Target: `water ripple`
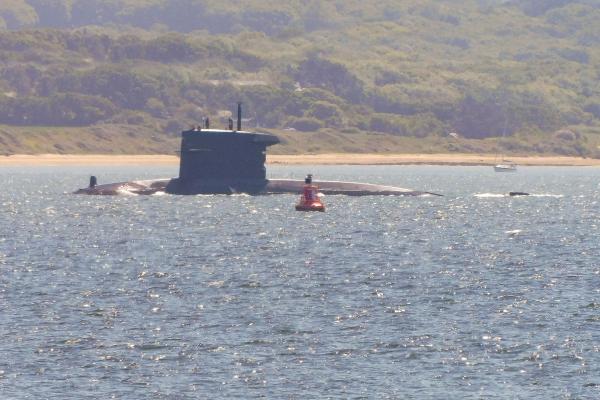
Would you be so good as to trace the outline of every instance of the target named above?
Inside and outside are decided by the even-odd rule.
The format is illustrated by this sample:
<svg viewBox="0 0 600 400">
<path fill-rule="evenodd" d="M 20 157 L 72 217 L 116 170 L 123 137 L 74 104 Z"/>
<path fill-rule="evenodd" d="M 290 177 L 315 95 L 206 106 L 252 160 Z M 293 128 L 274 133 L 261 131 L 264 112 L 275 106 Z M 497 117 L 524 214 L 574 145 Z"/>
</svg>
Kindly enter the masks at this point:
<svg viewBox="0 0 600 400">
<path fill-rule="evenodd" d="M 67 168 L 3 169 L 0 175 L 3 222 L 0 228 L 0 345 L 0 391 L 4 398 L 146 398 L 159 399 L 216 398 L 540 398 L 599 398 L 600 354 L 598 275 L 599 195 L 596 191 L 600 171 L 582 168 L 524 168 L 511 177 L 497 175 L 485 167 L 381 167 L 310 167 L 324 178 L 385 183 L 445 193 L 445 197 L 409 198 L 327 196 L 327 213 L 309 214 L 292 211 L 297 196 L 160 196 L 86 197 L 67 195 L 93 172 L 106 181 L 169 175 L 161 168 L 138 169 L 96 168 L 90 172 Z M 302 177 L 307 167 L 273 167 L 274 174 Z M 509 191 L 526 191 L 536 196 L 510 198 Z"/>
</svg>

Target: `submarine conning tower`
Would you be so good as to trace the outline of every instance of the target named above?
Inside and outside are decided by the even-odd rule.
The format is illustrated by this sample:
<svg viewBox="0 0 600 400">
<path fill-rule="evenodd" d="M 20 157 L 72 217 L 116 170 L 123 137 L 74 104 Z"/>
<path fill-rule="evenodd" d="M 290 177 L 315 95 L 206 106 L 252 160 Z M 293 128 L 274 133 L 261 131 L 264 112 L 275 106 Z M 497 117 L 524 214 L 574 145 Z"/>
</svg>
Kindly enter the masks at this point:
<svg viewBox="0 0 600 400">
<path fill-rule="evenodd" d="M 241 104 L 238 104 L 238 113 L 237 130 L 201 129 L 197 128 L 182 132 L 179 177 L 168 184 L 166 191 L 175 194 L 229 194 L 238 192 L 254 194 L 263 191 L 267 184 L 265 164 L 267 147 L 279 143 L 279 139 L 273 135 L 264 133 L 241 131 Z"/>
</svg>

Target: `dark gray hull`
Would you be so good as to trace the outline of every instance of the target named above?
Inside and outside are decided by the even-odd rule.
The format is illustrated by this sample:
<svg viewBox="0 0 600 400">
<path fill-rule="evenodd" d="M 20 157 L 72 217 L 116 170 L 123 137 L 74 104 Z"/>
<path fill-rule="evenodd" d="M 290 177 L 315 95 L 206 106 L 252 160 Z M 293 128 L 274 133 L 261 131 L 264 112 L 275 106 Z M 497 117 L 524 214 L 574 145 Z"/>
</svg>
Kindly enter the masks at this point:
<svg viewBox="0 0 600 400">
<path fill-rule="evenodd" d="M 77 190 L 75 194 L 102 195 L 116 195 L 121 194 L 150 195 L 161 192 L 181 195 L 245 193 L 255 195 L 286 193 L 298 194 L 302 192 L 305 180 L 267 179 L 265 165 L 267 148 L 280 142 L 273 134 L 241 131 L 241 103 L 238 103 L 238 123 L 237 130 L 233 131 L 233 121 L 230 120 L 230 130 L 208 129 L 208 120 L 205 120 L 205 129 L 195 129 L 182 132 L 182 138 L 180 154 L 179 178 L 124 182 L 102 185 L 96 185 L 96 177 L 90 177 L 90 184 L 88 188 Z M 350 182 L 328 181 L 313 181 L 323 194 L 337 194 L 358 196 L 375 195 L 390 195 L 413 196 L 436 194 L 389 186 Z M 311 179 L 309 174 L 307 181 Z"/>
<path fill-rule="evenodd" d="M 249 186 L 250 190 L 245 190 L 244 184 L 237 187 L 218 187 L 218 190 L 212 190 L 210 186 L 205 186 L 193 193 L 187 191 L 179 191 L 180 185 L 177 178 L 172 179 L 164 179 L 122 182 L 101 185 L 77 190 L 74 194 L 101 195 L 150 195 L 160 192 L 175 194 L 223 194 L 246 193 L 255 195 L 278 194 L 290 193 L 297 194 L 301 193 L 304 184 L 304 180 L 272 179 L 260 186 L 253 184 Z M 358 196 L 381 195 L 410 196 L 433 195 L 440 196 L 439 194 L 389 186 L 351 182 L 329 181 L 313 181 L 319 187 L 319 191 L 327 195 L 347 195 Z"/>
<path fill-rule="evenodd" d="M 321 193 L 328 195 L 336 195 L 336 194 L 357 196 L 380 195 L 412 196 L 429 195 L 441 196 L 438 194 L 390 186 L 352 182 L 330 181 L 320 181 L 316 180 L 312 183 L 318 186 Z M 304 181 L 300 180 L 270 179 L 265 188 L 264 193 L 276 194 L 279 193 L 300 193 L 304 185 Z"/>
</svg>

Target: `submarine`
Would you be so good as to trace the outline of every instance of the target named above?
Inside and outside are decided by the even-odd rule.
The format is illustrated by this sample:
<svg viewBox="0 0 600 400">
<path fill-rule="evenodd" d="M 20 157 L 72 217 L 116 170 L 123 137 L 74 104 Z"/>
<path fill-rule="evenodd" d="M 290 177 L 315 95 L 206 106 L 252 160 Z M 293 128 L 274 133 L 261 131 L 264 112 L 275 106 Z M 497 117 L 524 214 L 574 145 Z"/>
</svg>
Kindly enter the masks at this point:
<svg viewBox="0 0 600 400">
<path fill-rule="evenodd" d="M 92 176 L 88 187 L 77 190 L 74 194 L 99 195 L 112 195 L 127 194 L 150 195 L 160 192 L 182 195 L 217 194 L 232 194 L 241 193 L 255 195 L 289 193 L 299 193 L 303 191 L 304 180 L 278 179 L 267 179 L 265 165 L 267 148 L 280 142 L 278 137 L 268 133 L 242 131 L 242 103 L 237 104 L 237 127 L 233 127 L 233 120 L 229 118 L 229 130 L 210 129 L 208 117 L 202 127 L 198 127 L 182 132 L 180 155 L 179 177 L 174 178 L 121 182 L 98 185 L 96 176 Z M 414 196 L 429 195 L 442 196 L 435 193 L 382 185 L 354 182 L 314 180 L 321 193 L 328 195 L 340 194 L 357 196 L 376 195 L 391 195 Z"/>
</svg>

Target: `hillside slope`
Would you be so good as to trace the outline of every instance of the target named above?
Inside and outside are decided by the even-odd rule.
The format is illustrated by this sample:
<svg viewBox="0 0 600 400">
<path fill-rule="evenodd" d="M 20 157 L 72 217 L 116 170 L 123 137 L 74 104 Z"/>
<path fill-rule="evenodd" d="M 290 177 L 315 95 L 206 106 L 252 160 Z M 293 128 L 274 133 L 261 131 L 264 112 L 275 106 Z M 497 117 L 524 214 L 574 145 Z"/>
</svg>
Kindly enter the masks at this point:
<svg viewBox="0 0 600 400">
<path fill-rule="evenodd" d="M 177 137 L 178 132 L 209 117 L 215 126 L 225 126 L 237 101 L 244 101 L 248 127 L 279 130 L 303 141 L 311 131 L 310 140 L 321 143 L 314 148 L 331 148 L 330 135 L 392 135 L 397 145 L 379 150 L 398 151 L 414 142 L 434 151 L 494 151 L 499 144 L 511 151 L 595 156 L 600 124 L 600 28 L 600 6 L 596 1 L 536 0 L 519 1 L 467 0 L 457 5 L 455 1 L 381 1 L 371 5 L 357 0 L 335 1 L 292 1 L 250 0 L 241 9 L 235 0 L 3 0 L 0 11 L 0 63 L 0 123 L 10 127 L 73 127 L 64 132 L 87 132 L 85 127 L 94 126 L 125 137 L 131 127 L 156 134 L 140 134 L 139 141 L 158 135 L 167 141 Z M 58 135 L 65 149 L 75 148 L 77 139 L 69 135 Z M 35 150 L 3 144 L 5 152 Z M 448 132 L 457 132 L 463 140 L 448 139 Z M 139 147 L 156 149 L 150 138 Z M 504 132 L 511 140 L 497 140 Z"/>
</svg>

